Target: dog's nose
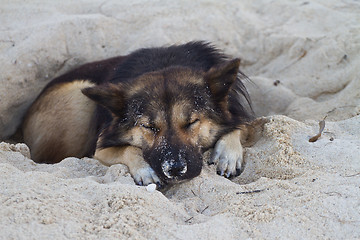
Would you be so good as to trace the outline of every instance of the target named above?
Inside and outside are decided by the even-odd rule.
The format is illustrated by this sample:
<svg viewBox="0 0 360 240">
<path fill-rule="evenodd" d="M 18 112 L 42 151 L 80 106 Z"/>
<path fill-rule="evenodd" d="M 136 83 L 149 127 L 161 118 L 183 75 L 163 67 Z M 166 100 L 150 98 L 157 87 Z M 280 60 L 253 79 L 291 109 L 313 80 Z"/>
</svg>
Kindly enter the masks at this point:
<svg viewBox="0 0 360 240">
<path fill-rule="evenodd" d="M 186 171 L 186 164 L 179 163 L 175 163 L 169 170 L 168 172 L 170 175 L 176 177 L 174 176 L 179 176 L 183 175 Z"/>
<path fill-rule="evenodd" d="M 181 176 L 185 174 L 187 170 L 187 166 L 185 162 L 177 161 L 166 161 L 162 164 L 162 168 L 164 173 L 166 177 L 171 178 L 177 177 Z"/>
</svg>

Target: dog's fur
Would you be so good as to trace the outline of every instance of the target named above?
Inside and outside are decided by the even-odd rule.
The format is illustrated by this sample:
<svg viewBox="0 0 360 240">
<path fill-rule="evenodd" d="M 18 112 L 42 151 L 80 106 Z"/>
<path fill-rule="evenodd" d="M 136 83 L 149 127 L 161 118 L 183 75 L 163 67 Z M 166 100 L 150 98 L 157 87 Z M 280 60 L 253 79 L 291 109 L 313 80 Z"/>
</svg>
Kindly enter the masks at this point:
<svg viewBox="0 0 360 240">
<path fill-rule="evenodd" d="M 177 182 L 197 176 L 202 168 L 202 153 L 208 149 L 215 147 L 210 162 L 218 164 L 218 173 L 227 177 L 239 175 L 242 169 L 241 126 L 252 118 L 248 105 L 250 100 L 242 81 L 246 76 L 239 71 L 240 59 L 230 60 L 218 50 L 209 44 L 202 42 L 191 42 L 183 45 L 160 48 L 141 49 L 127 55 L 87 64 L 55 79 L 48 84 L 28 111 L 23 126 L 24 139 L 30 148 L 32 157 L 35 161 L 42 163 L 56 163 L 69 156 L 79 157 L 93 156 L 106 165 L 122 163 L 127 165 L 137 184 L 164 183 Z"/>
</svg>

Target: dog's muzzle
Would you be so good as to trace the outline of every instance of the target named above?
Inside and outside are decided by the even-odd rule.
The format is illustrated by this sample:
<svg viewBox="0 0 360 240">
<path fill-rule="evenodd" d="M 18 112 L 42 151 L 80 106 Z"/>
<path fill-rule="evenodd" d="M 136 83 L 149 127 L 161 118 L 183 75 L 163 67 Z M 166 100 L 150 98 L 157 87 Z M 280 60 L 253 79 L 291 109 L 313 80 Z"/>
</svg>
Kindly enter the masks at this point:
<svg viewBox="0 0 360 240">
<path fill-rule="evenodd" d="M 185 161 L 166 160 L 161 164 L 162 170 L 165 176 L 170 179 L 183 176 L 187 171 L 187 165 Z"/>
</svg>

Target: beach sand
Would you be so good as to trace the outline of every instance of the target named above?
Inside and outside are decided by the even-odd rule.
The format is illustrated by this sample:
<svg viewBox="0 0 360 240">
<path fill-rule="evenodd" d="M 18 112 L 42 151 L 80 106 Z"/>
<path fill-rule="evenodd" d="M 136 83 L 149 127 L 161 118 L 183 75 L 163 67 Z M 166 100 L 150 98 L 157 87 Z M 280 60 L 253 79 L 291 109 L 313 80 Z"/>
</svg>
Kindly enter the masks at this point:
<svg viewBox="0 0 360 240">
<path fill-rule="evenodd" d="M 16 131 L 26 110 L 48 81 L 83 63 L 118 55 L 123 55 L 142 47 L 160 46 L 196 40 L 210 41 L 231 56 L 241 58 L 241 69 L 252 81 L 246 83 L 252 99 L 255 113 L 263 123 L 259 128 L 260 139 L 253 145 L 245 149 L 246 169 L 240 176 L 230 180 L 217 175 L 215 167 L 205 164 L 201 175 L 189 181 L 164 190 L 151 192 L 135 184 L 125 165 L 104 166 L 92 158 L 68 158 L 55 165 L 38 164 L 31 161 L 28 147 L 24 144 L 0 143 L 0 239 L 283 239 L 360 239 L 360 54 L 360 3 L 356 1 L 238 1 L 234 0 L 216 1 L 95 1 L 47 1 L 41 0 L 26 2 L 16 0 L 0 4 L 0 140 L 5 140 Z M 307 141 L 319 132 L 319 122 L 325 118 L 325 130 L 316 143 Z"/>
</svg>

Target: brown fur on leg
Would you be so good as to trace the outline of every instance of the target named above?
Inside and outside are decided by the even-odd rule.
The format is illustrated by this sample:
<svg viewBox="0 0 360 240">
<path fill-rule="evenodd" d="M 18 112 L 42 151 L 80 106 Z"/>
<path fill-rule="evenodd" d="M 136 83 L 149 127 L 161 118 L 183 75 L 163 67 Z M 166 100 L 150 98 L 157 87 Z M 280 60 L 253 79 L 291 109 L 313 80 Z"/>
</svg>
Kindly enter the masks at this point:
<svg viewBox="0 0 360 240">
<path fill-rule="evenodd" d="M 125 164 L 129 169 L 130 173 L 134 179 L 135 182 L 140 185 L 147 185 L 151 183 L 156 183 L 160 184 L 160 180 L 157 176 L 153 170 L 149 165 L 143 158 L 143 154 L 141 149 L 136 147 L 130 146 L 125 146 L 121 147 L 111 147 L 103 149 L 97 149 L 93 158 L 97 159 L 105 165 L 110 166 L 116 164 L 120 164 L 118 163 Z"/>
<path fill-rule="evenodd" d="M 91 148 L 95 143 L 95 139 L 96 135 L 95 128 L 91 126 L 96 104 L 81 93 L 81 89 L 95 85 L 87 81 L 78 80 L 73 82 L 61 83 L 50 88 L 39 97 L 29 110 L 23 125 L 24 139 L 25 143 L 31 148 L 31 155 L 34 161 L 42 163 L 54 163 L 59 162 L 63 159 L 70 156 L 77 157 L 82 157 L 90 154 Z"/>
</svg>

